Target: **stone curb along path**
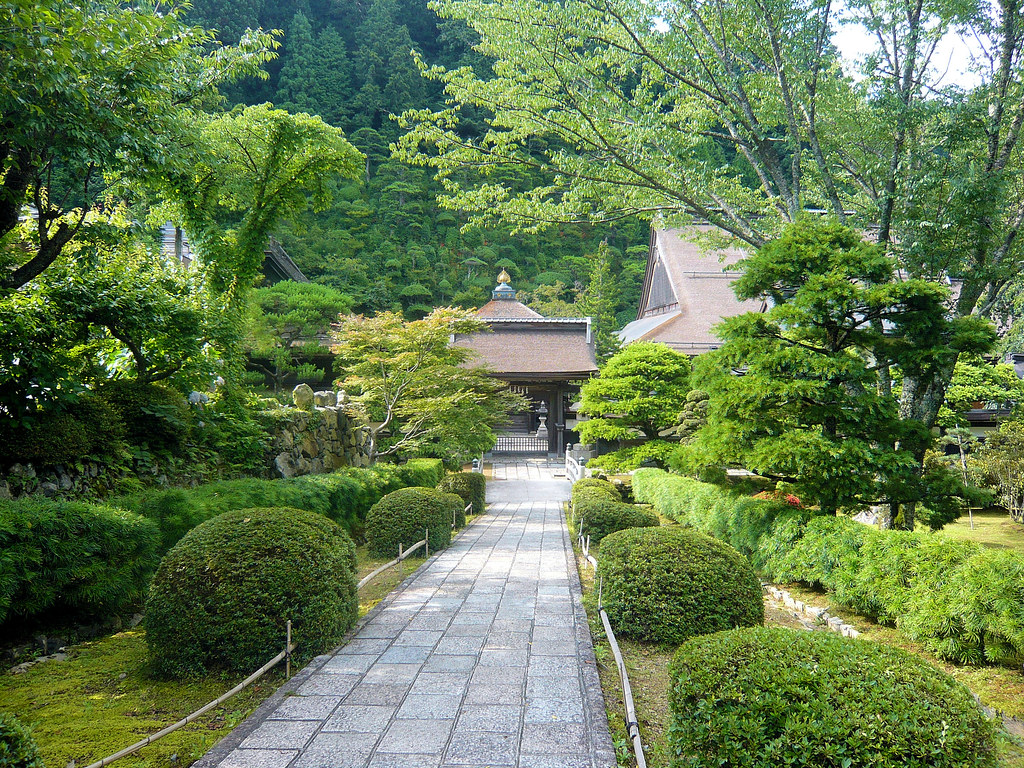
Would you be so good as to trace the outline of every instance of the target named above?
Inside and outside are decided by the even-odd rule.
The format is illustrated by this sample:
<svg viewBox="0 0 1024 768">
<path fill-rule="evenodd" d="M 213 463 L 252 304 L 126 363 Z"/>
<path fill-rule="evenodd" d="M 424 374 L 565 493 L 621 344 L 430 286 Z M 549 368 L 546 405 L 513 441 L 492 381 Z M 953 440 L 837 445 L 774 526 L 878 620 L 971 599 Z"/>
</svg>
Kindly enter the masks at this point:
<svg viewBox="0 0 1024 768">
<path fill-rule="evenodd" d="M 488 488 L 488 513 L 474 521 L 448 548 L 432 557 L 365 618 L 348 643 L 312 661 L 195 765 L 201 768 L 613 768 L 616 764 L 576 567 L 564 521 L 562 500 L 568 497 L 569 483 L 556 480 L 545 462 L 529 462 L 530 467 L 504 466 Z"/>
</svg>

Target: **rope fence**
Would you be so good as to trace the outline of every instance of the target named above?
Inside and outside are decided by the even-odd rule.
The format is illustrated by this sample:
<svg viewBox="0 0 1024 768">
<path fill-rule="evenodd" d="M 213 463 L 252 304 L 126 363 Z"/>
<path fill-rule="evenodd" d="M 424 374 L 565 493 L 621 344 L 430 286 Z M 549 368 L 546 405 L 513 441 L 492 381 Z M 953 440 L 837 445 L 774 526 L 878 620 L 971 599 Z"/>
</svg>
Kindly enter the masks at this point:
<svg viewBox="0 0 1024 768">
<path fill-rule="evenodd" d="M 603 576 L 598 582 L 598 611 L 615 660 L 620 679 L 625 704 L 627 733 L 631 740 L 638 768 L 647 768 L 646 758 L 643 749 L 632 690 L 623 657 L 607 613 L 603 607 Z M 581 552 L 597 574 L 598 561 L 590 554 L 590 535 L 584 537 L 581 523 L 578 527 L 578 542 Z"/>
<path fill-rule="evenodd" d="M 130 746 L 89 765 L 87 768 L 102 768 L 122 758 L 130 755 L 189 724 L 243 690 L 264 675 L 283 660 L 286 665 L 286 680 L 291 678 L 291 661 L 292 653 L 297 646 L 291 642 L 292 632 L 291 619 L 286 624 L 286 648 L 251 675 L 229 691 L 177 722 L 141 740 Z M 400 543 L 398 557 L 376 569 L 359 581 L 356 589 L 361 589 L 379 574 L 403 561 L 421 548 L 425 549 L 425 555 L 429 557 L 429 531 L 425 530 L 423 539 L 406 550 Z M 67 768 L 74 768 L 73 760 Z M 468 504 L 466 508 L 468 512 L 472 505 Z"/>
<path fill-rule="evenodd" d="M 263 676 L 271 669 L 283 660 L 286 660 L 286 675 L 290 677 L 290 667 L 291 655 L 296 647 L 291 641 L 291 620 L 286 623 L 287 640 L 285 649 L 243 681 L 226 693 L 177 722 L 141 740 L 130 746 L 89 765 L 87 768 L 102 768 L 122 758 L 130 755 L 185 726 L 238 693 Z M 74 762 L 69 765 L 73 768 Z"/>
</svg>

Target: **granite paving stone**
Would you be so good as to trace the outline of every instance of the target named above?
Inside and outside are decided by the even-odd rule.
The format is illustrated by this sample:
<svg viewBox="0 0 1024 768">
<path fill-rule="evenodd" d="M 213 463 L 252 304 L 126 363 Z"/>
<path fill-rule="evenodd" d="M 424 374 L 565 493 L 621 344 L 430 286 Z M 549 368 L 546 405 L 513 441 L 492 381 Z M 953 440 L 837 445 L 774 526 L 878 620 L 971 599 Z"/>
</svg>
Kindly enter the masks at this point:
<svg viewBox="0 0 1024 768">
<path fill-rule="evenodd" d="M 610 768 L 616 765 L 563 511 L 569 488 L 557 465 L 540 459 L 493 464 L 493 480 L 488 483 L 488 510 L 458 535 L 450 547 L 434 555 L 366 617 L 347 644 L 313 661 L 197 763 L 196 768 Z"/>
</svg>

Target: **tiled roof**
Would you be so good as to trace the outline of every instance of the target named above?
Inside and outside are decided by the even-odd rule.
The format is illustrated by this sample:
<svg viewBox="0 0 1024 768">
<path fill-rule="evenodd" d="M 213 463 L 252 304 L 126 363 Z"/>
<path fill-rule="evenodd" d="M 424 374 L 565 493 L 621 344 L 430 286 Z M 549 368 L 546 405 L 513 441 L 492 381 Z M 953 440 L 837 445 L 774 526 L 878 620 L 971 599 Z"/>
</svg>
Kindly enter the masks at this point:
<svg viewBox="0 0 1024 768">
<path fill-rule="evenodd" d="M 521 318 L 542 318 L 540 314 L 518 301 L 507 299 L 493 299 L 477 311 L 477 316 L 482 319 Z"/>
<path fill-rule="evenodd" d="M 711 229 L 705 225 L 678 230 L 657 230 L 653 236 L 638 319 L 625 326 L 618 334 L 624 343 L 641 340 L 660 342 L 679 350 L 697 353 L 718 346 L 721 342 L 710 330 L 724 318 L 750 311 L 763 311 L 762 301 L 739 301 L 730 287 L 739 273 L 724 270 L 748 254 L 736 248 L 706 252 L 696 241 L 694 235 Z"/>
<path fill-rule="evenodd" d="M 478 354 L 472 362 L 488 366 L 493 373 L 504 378 L 514 377 L 571 379 L 588 377 L 597 372 L 594 341 L 585 320 L 573 319 L 567 322 L 563 320 L 542 318 L 504 323 L 497 321 L 492 324 L 493 332 L 456 336 L 455 345 L 471 349 Z"/>
</svg>

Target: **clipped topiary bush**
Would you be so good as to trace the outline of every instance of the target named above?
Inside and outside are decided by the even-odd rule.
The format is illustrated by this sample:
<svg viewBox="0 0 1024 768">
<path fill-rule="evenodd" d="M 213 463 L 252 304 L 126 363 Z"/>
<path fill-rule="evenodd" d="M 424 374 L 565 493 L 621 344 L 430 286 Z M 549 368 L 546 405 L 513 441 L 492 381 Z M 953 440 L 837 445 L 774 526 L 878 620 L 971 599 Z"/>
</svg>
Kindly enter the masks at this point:
<svg viewBox="0 0 1024 768">
<path fill-rule="evenodd" d="M 254 671 L 284 648 L 286 620 L 291 619 L 298 657 L 307 659 L 335 647 L 358 617 L 354 545 L 345 531 L 326 517 L 302 510 L 281 507 L 228 511 L 194 528 L 166 555 L 153 579 L 146 607 L 146 639 L 153 668 L 158 675 L 169 677 L 199 676 L 216 667 L 238 673 Z"/>
<path fill-rule="evenodd" d="M 97 395 L 113 408 L 125 425 L 127 439 L 135 444 L 145 444 L 154 449 L 165 449 L 175 453 L 181 453 L 191 432 L 194 416 L 186 400 L 179 392 L 160 384 L 149 384 L 123 379 L 116 379 L 107 382 L 97 389 Z"/>
<path fill-rule="evenodd" d="M 0 713 L 0 768 L 44 768 L 44 764 L 38 753 L 38 749 L 29 729 L 11 714 Z"/>
<path fill-rule="evenodd" d="M 734 549 L 690 528 L 665 526 L 623 530 L 606 536 L 601 543 L 598 558 L 598 576 L 604 576 L 604 606 L 616 630 L 626 636 L 675 646 L 693 636 L 735 627 L 762 624 L 764 617 L 762 588 L 748 561 Z"/>
<path fill-rule="evenodd" d="M 678 650 L 670 667 L 672 724 L 668 735 L 672 753 L 685 756 L 685 765 L 697 768 L 742 765 L 748 768 L 787 766 L 862 768 L 980 768 L 995 765 L 992 723 L 982 714 L 967 688 L 920 658 L 900 649 L 823 632 L 799 632 L 787 629 L 758 627 L 723 632 L 687 641 Z"/>
<path fill-rule="evenodd" d="M 656 527 L 661 524 L 657 515 L 631 504 L 605 500 L 594 500 L 582 505 L 576 516 L 576 524 L 584 536 L 589 536 L 592 544 L 598 543 L 606 536 L 614 532 L 631 528 Z"/>
<path fill-rule="evenodd" d="M 369 553 L 379 557 L 395 557 L 400 543 L 406 548 L 423 539 L 425 530 L 429 530 L 428 543 L 432 552 L 450 545 L 453 512 L 457 515 L 463 504 L 460 497 L 434 489 L 413 487 L 401 489 L 388 494 L 371 508 L 366 517 L 366 534 Z"/>
<path fill-rule="evenodd" d="M 90 503 L 57 501 L 28 496 L 16 501 L 0 501 L 0 626 L 17 632 L 42 623 L 102 620 L 138 605 L 157 561 L 159 534 L 154 523 L 130 512 Z"/>
<path fill-rule="evenodd" d="M 482 514 L 485 510 L 486 482 L 483 474 L 471 472 L 461 472 L 447 475 L 438 485 L 438 490 L 459 495 L 463 500 L 463 504 L 472 504 L 472 514 Z"/>
</svg>

